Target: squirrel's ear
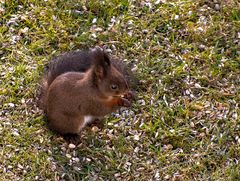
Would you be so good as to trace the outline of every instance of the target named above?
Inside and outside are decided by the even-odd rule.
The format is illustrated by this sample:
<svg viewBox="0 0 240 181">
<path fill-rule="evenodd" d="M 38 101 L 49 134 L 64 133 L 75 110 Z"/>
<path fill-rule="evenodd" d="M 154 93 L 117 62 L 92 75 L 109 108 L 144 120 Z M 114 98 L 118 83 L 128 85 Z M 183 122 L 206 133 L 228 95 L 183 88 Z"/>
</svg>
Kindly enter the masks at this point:
<svg viewBox="0 0 240 181">
<path fill-rule="evenodd" d="M 99 66 L 96 66 L 94 70 L 94 72 L 97 78 L 102 79 L 104 76 L 105 75 L 103 67 Z"/>
<path fill-rule="evenodd" d="M 110 65 L 110 61 L 108 56 L 104 51 L 99 48 L 95 48 L 92 53 L 93 53 L 94 62 L 95 70 L 94 70 L 97 77 L 99 78 L 103 78 L 107 73 L 109 69 Z"/>
</svg>

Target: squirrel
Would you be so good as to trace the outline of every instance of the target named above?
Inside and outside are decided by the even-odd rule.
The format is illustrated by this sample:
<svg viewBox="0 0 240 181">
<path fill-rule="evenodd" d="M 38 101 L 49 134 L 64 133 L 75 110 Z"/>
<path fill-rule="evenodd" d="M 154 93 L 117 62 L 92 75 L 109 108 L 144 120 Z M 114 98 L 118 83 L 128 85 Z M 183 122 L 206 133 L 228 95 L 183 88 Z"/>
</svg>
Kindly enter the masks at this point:
<svg viewBox="0 0 240 181">
<path fill-rule="evenodd" d="M 63 135 L 72 134 L 79 134 L 86 125 L 96 122 L 101 122 L 104 116 L 115 111 L 121 107 L 130 107 L 135 97 L 132 90 L 130 90 L 131 84 L 133 77 L 131 73 L 123 63 L 118 63 L 116 59 L 111 59 L 104 51 L 99 48 L 96 48 L 91 51 L 84 51 L 68 53 L 53 59 L 47 67 L 47 72 L 43 79 L 40 100 L 40 104 L 46 115 L 48 122 L 49 128 Z"/>
</svg>

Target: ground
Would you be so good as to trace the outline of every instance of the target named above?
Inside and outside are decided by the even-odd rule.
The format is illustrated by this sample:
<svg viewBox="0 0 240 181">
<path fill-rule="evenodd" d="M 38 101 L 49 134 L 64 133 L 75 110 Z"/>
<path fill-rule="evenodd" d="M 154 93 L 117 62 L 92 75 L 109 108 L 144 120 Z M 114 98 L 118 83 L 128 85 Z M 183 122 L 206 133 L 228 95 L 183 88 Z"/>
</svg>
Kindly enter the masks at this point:
<svg viewBox="0 0 240 181">
<path fill-rule="evenodd" d="M 186 180 L 238 180 L 240 176 L 240 107 L 240 4 L 238 0 L 197 0 L 158 0 L 154 1 L 146 0 L 115 0 L 91 1 L 67 0 L 24 0 L 20 1 L 0 0 L 0 104 L 0 180 Z M 141 82 L 137 90 L 137 100 L 130 109 L 122 110 L 106 117 L 107 123 L 103 130 L 87 129 L 83 132 L 81 144 L 77 146 L 68 144 L 58 135 L 48 130 L 42 112 L 36 107 L 35 98 L 37 85 L 45 64 L 54 56 L 67 51 L 97 46 L 105 46 L 108 52 L 133 65 L 133 70 Z"/>
</svg>

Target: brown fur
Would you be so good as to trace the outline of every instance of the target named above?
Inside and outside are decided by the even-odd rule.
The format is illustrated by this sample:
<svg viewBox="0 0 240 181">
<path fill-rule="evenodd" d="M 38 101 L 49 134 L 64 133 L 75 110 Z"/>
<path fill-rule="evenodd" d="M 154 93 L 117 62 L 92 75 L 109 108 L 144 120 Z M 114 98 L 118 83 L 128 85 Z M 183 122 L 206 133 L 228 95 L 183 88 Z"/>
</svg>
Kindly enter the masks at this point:
<svg viewBox="0 0 240 181">
<path fill-rule="evenodd" d="M 43 88 L 42 101 L 48 120 L 50 128 L 62 134 L 77 134 L 83 129 L 86 124 L 84 121 L 84 116 L 91 116 L 95 118 L 101 118 L 123 106 L 127 107 L 131 105 L 132 94 L 129 90 L 129 86 L 122 73 L 118 71 L 109 59 L 109 58 L 104 52 L 97 48 L 91 55 L 91 66 L 85 73 L 79 72 L 69 72 L 63 73 L 53 78 L 54 72 L 49 71 L 48 78 L 49 81 L 45 81 L 45 85 Z M 126 97 L 119 97 L 123 95 Z"/>
</svg>

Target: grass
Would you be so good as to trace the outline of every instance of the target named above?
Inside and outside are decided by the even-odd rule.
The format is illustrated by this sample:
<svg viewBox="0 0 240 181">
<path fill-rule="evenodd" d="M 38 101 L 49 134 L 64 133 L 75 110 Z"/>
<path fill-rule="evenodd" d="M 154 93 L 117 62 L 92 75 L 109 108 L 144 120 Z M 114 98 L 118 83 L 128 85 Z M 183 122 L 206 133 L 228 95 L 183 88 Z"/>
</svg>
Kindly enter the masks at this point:
<svg viewBox="0 0 240 181">
<path fill-rule="evenodd" d="M 45 1 L 29 0 L 15 1 L 0 1 L 0 104 L 0 180 L 185 180 L 238 180 L 240 167 L 240 121 L 239 117 L 240 85 L 240 4 L 237 0 L 217 1 L 195 0 L 183 1 L 128 1 L 124 0 L 84 1 L 71 0 L 67 1 Z M 82 143 L 75 148 L 70 148 L 62 138 L 48 130 L 41 111 L 37 109 L 34 100 L 36 92 L 36 87 L 44 66 L 53 56 L 67 51 L 97 46 L 104 46 L 111 50 L 113 54 L 134 64 L 138 76 L 141 81 L 141 86 L 138 90 L 138 100 L 130 110 L 124 110 L 119 114 L 113 114 L 107 117 L 107 123 L 104 129 L 100 131 L 86 129 L 83 134 Z"/>
</svg>

